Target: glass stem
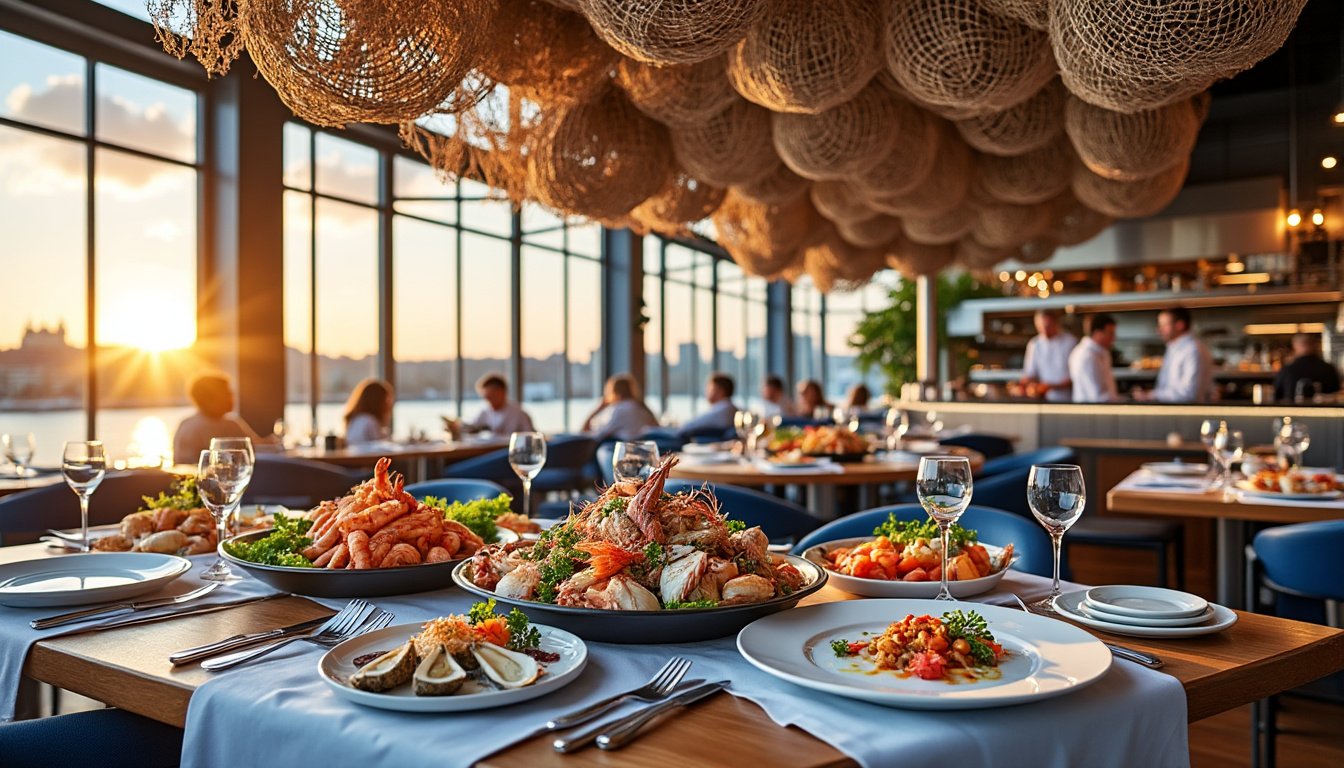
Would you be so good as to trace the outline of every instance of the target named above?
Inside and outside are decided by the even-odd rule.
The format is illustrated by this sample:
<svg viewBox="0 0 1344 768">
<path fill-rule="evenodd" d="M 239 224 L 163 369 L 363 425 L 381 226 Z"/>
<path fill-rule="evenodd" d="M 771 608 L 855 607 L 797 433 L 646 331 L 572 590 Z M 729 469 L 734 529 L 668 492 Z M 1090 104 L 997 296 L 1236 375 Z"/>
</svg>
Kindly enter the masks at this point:
<svg viewBox="0 0 1344 768">
<path fill-rule="evenodd" d="M 1051 598 L 1057 597 L 1061 594 L 1060 581 L 1062 539 L 1063 533 L 1051 531 L 1053 554 L 1053 581 Z"/>
<path fill-rule="evenodd" d="M 950 539 L 950 524 L 940 520 L 939 525 L 942 543 L 942 549 L 941 556 L 942 558 L 940 571 L 941 585 L 940 596 L 946 596 L 950 597 L 947 572 L 948 554 Z"/>
<path fill-rule="evenodd" d="M 217 546 L 225 540 L 228 536 L 227 529 L 229 517 L 229 507 L 226 506 L 221 514 L 215 515 L 217 527 Z M 217 562 L 223 562 L 222 556 L 217 556 Z"/>
<path fill-rule="evenodd" d="M 531 478 L 523 478 L 524 498 L 524 517 L 530 519 L 530 507 L 531 485 L 532 481 Z"/>
<path fill-rule="evenodd" d="M 87 552 L 91 550 L 91 545 L 89 539 L 89 505 L 90 501 L 89 494 L 82 492 L 79 496 L 81 515 L 81 547 L 82 551 Z"/>
</svg>

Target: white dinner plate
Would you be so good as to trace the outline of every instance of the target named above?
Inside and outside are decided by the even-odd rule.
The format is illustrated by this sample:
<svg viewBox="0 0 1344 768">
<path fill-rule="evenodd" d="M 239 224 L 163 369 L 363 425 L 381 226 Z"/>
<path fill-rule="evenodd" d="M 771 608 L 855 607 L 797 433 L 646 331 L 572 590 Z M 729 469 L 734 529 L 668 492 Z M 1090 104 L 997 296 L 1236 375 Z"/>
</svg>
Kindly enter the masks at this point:
<svg viewBox="0 0 1344 768">
<path fill-rule="evenodd" d="M 1287 493 L 1280 491 L 1268 491 L 1257 488 L 1249 481 L 1243 480 L 1235 484 L 1241 494 L 1258 498 L 1290 500 L 1334 500 L 1344 496 L 1344 492 L 1335 490 L 1319 493 Z"/>
<path fill-rule="evenodd" d="M 872 535 L 825 542 L 809 548 L 802 553 L 803 557 L 826 569 L 828 574 L 828 583 L 852 594 L 869 597 L 888 598 L 934 598 L 939 593 L 941 585 L 939 580 L 920 582 L 893 581 L 852 576 L 830 569 L 825 557 L 826 553 L 836 548 L 855 546 L 873 540 Z M 949 581 L 949 590 L 954 597 L 961 598 L 977 595 L 991 590 L 1000 582 L 1012 563 L 987 577 L 962 581 Z M 992 558 L 1000 555 L 1003 551 L 1001 547 L 988 544 L 983 544 Z"/>
<path fill-rule="evenodd" d="M 1203 463 L 1191 463 L 1175 461 L 1169 462 L 1150 462 L 1142 464 L 1140 468 L 1159 475 L 1180 477 L 1203 476 L 1207 474 L 1209 470 L 1208 465 Z"/>
<path fill-rule="evenodd" d="M 982 604 L 903 599 L 835 602 L 783 611 L 755 621 L 738 633 L 738 651 L 752 664 L 770 674 L 803 687 L 891 707 L 918 709 L 968 709 L 1007 706 L 1057 696 L 1081 689 L 1099 679 L 1112 665 L 1111 652 L 1092 635 L 1067 623 L 1014 609 Z M 1000 664 L 1001 677 L 957 684 L 909 678 L 878 670 L 864 657 L 836 658 L 830 646 L 835 639 L 856 640 L 881 634 L 890 623 L 902 620 L 908 615 L 938 615 L 953 609 L 973 610 L 984 616 L 993 635 L 1009 654 Z"/>
<path fill-rule="evenodd" d="M 1153 627 L 1181 627 L 1197 625 L 1205 622 L 1212 617 L 1214 613 L 1210 607 L 1203 613 L 1188 617 L 1172 618 L 1152 618 L 1132 616 L 1107 612 L 1104 606 L 1093 603 L 1085 597 L 1079 604 L 1078 608 L 1079 612 L 1097 620 L 1132 626 Z"/>
<path fill-rule="evenodd" d="M 514 689 L 497 689 L 489 684 L 468 680 L 457 694 L 442 696 L 416 696 L 410 682 L 386 692 L 368 692 L 351 687 L 345 680 L 356 671 L 353 659 L 375 652 L 394 650 L 422 629 L 421 622 L 393 626 L 353 638 L 334 646 L 318 661 L 318 672 L 326 684 L 339 696 L 355 703 L 382 709 L 411 712 L 438 712 L 471 711 L 508 705 L 534 699 L 564 687 L 579 676 L 587 662 L 588 652 L 585 643 L 575 635 L 560 629 L 534 624 L 541 634 L 541 650 L 557 654 L 561 657 L 555 663 L 543 664 L 544 675 L 532 685 Z"/>
<path fill-rule="evenodd" d="M 26 560 L 0 565 L 0 604 L 15 607 L 53 607 L 118 601 L 157 591 L 191 569 L 191 561 L 174 555 L 132 552 L 93 552 Z"/>
<path fill-rule="evenodd" d="M 1114 634 L 1150 638 L 1176 638 L 1193 637 L 1216 633 L 1232 626 L 1237 622 L 1237 614 L 1232 610 L 1217 604 L 1209 604 L 1214 615 L 1204 623 L 1192 626 L 1180 627 L 1147 627 L 1119 624 L 1095 619 L 1082 613 L 1078 606 L 1085 597 L 1085 590 L 1064 594 L 1055 599 L 1054 606 L 1061 616 L 1089 627 Z"/>
<path fill-rule="evenodd" d="M 741 457 L 730 451 L 716 450 L 709 452 L 682 453 L 680 463 L 685 466 L 701 466 L 731 464 L 739 463 Z"/>
<path fill-rule="evenodd" d="M 1124 585 L 1095 586 L 1085 591 L 1086 598 L 1107 613 L 1154 619 L 1170 619 L 1191 617 L 1206 613 L 1209 603 L 1203 598 L 1181 591 L 1156 587 Z"/>
</svg>

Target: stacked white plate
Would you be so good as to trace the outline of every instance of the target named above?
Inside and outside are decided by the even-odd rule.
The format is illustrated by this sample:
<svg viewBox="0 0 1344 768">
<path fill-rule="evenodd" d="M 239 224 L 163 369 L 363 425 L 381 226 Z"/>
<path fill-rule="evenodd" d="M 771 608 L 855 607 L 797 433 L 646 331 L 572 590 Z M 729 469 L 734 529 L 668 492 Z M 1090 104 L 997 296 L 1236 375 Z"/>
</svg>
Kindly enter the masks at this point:
<svg viewBox="0 0 1344 768">
<path fill-rule="evenodd" d="M 1234 611 L 1185 592 L 1155 587 L 1118 585 L 1095 587 L 1087 590 L 1065 594 L 1056 598 L 1055 607 L 1060 614 L 1081 624 L 1116 634 L 1144 637 L 1192 637 L 1217 632 L 1233 625 L 1238 620 Z"/>
</svg>

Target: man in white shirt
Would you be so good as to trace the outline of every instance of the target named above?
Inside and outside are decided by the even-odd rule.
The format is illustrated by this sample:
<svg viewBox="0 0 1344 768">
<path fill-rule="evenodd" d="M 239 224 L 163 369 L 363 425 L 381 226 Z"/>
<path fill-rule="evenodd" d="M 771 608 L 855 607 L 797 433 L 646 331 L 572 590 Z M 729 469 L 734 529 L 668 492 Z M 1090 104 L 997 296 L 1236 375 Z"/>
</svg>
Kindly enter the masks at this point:
<svg viewBox="0 0 1344 768">
<path fill-rule="evenodd" d="M 658 420 L 642 400 L 636 380 L 629 374 L 619 374 L 609 378 L 604 385 L 603 403 L 585 420 L 582 431 L 589 434 L 599 443 L 609 440 L 631 441 L 639 438 L 645 430 L 658 426 Z"/>
<path fill-rule="evenodd" d="M 1076 345 L 1069 357 L 1069 373 L 1072 384 L 1072 401 L 1082 403 L 1096 403 L 1115 402 L 1119 400 L 1117 387 L 1112 368 L 1112 350 L 1116 336 L 1116 321 L 1108 314 L 1098 314 L 1089 318 L 1087 326 L 1087 336 Z"/>
<path fill-rule="evenodd" d="M 1068 402 L 1073 387 L 1069 377 L 1069 356 L 1077 342 L 1076 337 L 1062 330 L 1058 315 L 1055 311 L 1042 309 L 1035 313 L 1034 321 L 1038 334 L 1027 343 L 1021 383 L 1030 391 L 1043 389 L 1047 400 L 1054 402 Z"/>
<path fill-rule="evenodd" d="M 732 401 L 735 388 L 734 380 L 722 371 L 709 374 L 705 387 L 705 397 L 709 404 L 709 409 L 682 425 L 678 433 L 683 438 L 705 435 L 718 431 L 727 432 L 734 429 L 735 415 L 738 409 Z"/>
<path fill-rule="evenodd" d="M 487 405 L 474 421 L 464 425 L 465 429 L 472 432 L 487 431 L 498 436 L 507 436 L 514 432 L 528 432 L 535 431 L 530 417 L 519 405 L 508 398 L 508 384 L 502 375 L 497 373 L 486 373 L 476 384 L 477 393 L 486 401 Z"/>
<path fill-rule="evenodd" d="M 762 403 L 760 409 L 762 417 L 769 419 L 774 416 L 788 417 L 793 415 L 792 405 L 787 397 L 785 384 L 782 378 L 775 374 L 769 374 L 763 381 L 760 392 Z"/>
<path fill-rule="evenodd" d="M 1191 329 L 1191 315 L 1185 307 L 1173 307 L 1163 310 L 1158 314 L 1157 325 L 1159 334 L 1167 344 L 1166 350 L 1154 390 L 1144 395 L 1144 399 L 1176 403 L 1210 401 L 1213 395 L 1212 372 L 1212 359 L 1208 350 L 1194 335 Z"/>
</svg>

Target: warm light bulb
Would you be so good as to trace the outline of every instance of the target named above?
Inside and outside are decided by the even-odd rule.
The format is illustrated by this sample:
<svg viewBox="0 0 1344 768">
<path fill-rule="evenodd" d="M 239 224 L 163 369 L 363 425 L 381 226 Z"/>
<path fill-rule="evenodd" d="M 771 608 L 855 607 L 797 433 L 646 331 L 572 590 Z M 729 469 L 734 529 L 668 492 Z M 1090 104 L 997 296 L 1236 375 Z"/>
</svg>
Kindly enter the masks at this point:
<svg viewBox="0 0 1344 768">
<path fill-rule="evenodd" d="M 1008 282 L 1011 277 L 1007 271 L 1003 271 L 999 273 L 998 277 L 1001 282 Z"/>
<path fill-rule="evenodd" d="M 1038 278 L 1034 274 L 1027 278 L 1027 285 L 1030 287 L 1036 287 L 1038 283 Z"/>
<path fill-rule="evenodd" d="M 1325 169 L 1329 170 L 1335 168 L 1338 162 L 1336 157 L 1332 156 L 1324 156 L 1321 161 L 1321 166 Z"/>
<path fill-rule="evenodd" d="M 1064 286 L 1063 282 L 1059 280 L 1054 280 L 1052 288 L 1053 286 L 1054 291 L 1059 292 L 1063 290 Z"/>
<path fill-rule="evenodd" d="M 1286 221 L 1287 226 L 1291 228 L 1296 228 L 1300 226 L 1302 221 L 1301 213 L 1297 209 L 1293 209 L 1287 214 Z"/>
<path fill-rule="evenodd" d="M 1338 125 L 1344 125 L 1344 109 L 1337 109 L 1336 113 L 1332 117 L 1334 123 Z"/>
<path fill-rule="evenodd" d="M 1318 227 L 1324 225 L 1324 215 L 1321 209 L 1317 208 L 1312 211 L 1310 220 L 1312 224 Z"/>
<path fill-rule="evenodd" d="M 1020 281 L 1026 279 L 1027 275 L 1024 270 L 1018 270 L 1015 274 L 1015 280 Z"/>
</svg>

